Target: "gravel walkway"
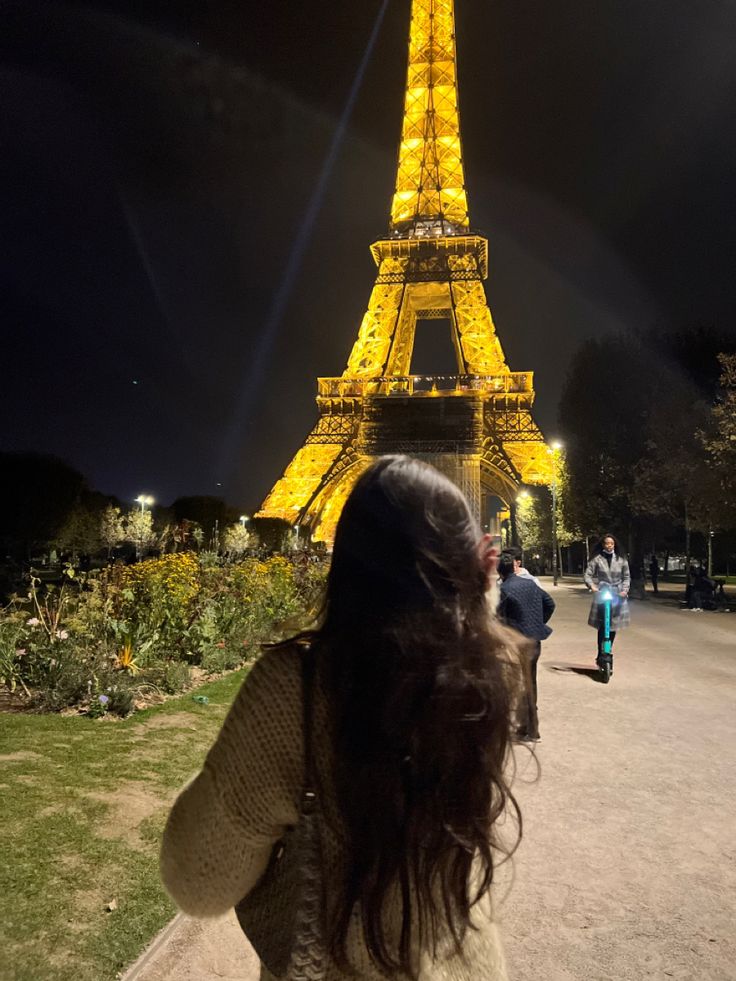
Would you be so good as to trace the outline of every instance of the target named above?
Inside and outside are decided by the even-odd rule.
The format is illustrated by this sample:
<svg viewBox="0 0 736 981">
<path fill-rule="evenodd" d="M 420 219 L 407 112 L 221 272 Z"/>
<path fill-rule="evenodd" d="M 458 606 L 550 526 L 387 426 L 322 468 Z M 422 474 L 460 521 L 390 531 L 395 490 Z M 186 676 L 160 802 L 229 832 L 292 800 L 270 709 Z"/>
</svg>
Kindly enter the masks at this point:
<svg viewBox="0 0 736 981">
<path fill-rule="evenodd" d="M 586 625 L 589 597 L 581 587 L 546 585 L 558 603 L 552 638 L 544 644 L 539 672 L 541 740 L 534 759 L 524 747 L 517 748 L 516 792 L 524 813 L 524 840 L 512 862 L 499 872 L 497 897 L 512 981 L 667 981 L 736 981 L 736 949 L 733 930 L 736 889 L 736 848 L 733 835 L 736 813 L 736 610 L 730 614 L 681 612 L 668 597 L 632 603 L 632 626 L 615 640 L 615 674 L 607 687 L 592 677 L 595 632 Z M 258 964 L 231 917 L 199 924 L 180 916 L 126 976 L 126 981 L 256 981 Z"/>
</svg>

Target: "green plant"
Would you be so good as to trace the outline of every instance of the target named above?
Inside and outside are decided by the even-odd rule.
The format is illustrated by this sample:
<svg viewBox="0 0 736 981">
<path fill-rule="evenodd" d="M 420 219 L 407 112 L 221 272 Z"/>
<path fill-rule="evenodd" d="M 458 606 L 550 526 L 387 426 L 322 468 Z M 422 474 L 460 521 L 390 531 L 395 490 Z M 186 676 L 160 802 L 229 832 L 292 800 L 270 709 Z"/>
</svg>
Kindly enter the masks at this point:
<svg viewBox="0 0 736 981">
<path fill-rule="evenodd" d="M 176 694 L 186 689 L 190 685 L 191 675 L 189 666 L 185 663 L 179 661 L 171 660 L 165 662 L 151 673 L 152 678 L 161 690 L 169 694 Z"/>
<path fill-rule="evenodd" d="M 121 717 L 127 717 L 134 709 L 134 692 L 131 688 L 121 684 L 115 684 L 108 689 L 107 693 L 109 697 L 108 711 Z"/>
<path fill-rule="evenodd" d="M 77 706 L 96 714 L 125 714 L 133 707 L 132 691 L 149 685 L 170 694 L 189 686 L 191 665 L 200 665 L 205 672 L 218 674 L 238 667 L 256 654 L 262 642 L 307 625 L 319 603 L 326 567 L 301 552 L 290 557 L 272 556 L 265 561 L 251 556 L 238 563 L 225 563 L 209 553 L 183 552 L 125 567 L 119 563 L 81 577 L 67 566 L 60 587 L 47 587 L 33 574 L 26 597 L 16 597 L 0 614 L 0 683 L 10 688 L 22 687 L 40 708 L 50 712 Z M 109 702 L 92 704 L 103 693 Z"/>
<path fill-rule="evenodd" d="M 88 715 L 93 718 L 99 718 L 108 713 L 110 699 L 109 695 L 103 693 L 93 697 L 90 701 L 87 711 Z"/>
<path fill-rule="evenodd" d="M 27 655 L 27 649 L 24 645 L 27 632 L 22 616 L 14 615 L 7 607 L 0 616 L 0 685 L 4 685 L 12 691 L 16 690 L 19 684 L 29 694 L 23 679 L 23 660 Z"/>
<path fill-rule="evenodd" d="M 137 675 L 141 670 L 133 650 L 133 644 L 129 637 L 125 641 L 116 659 L 115 666 L 118 670 L 125 671 L 132 676 Z"/>
<path fill-rule="evenodd" d="M 62 621 L 69 612 L 75 597 L 71 594 L 71 582 L 78 586 L 75 568 L 69 563 L 64 568 L 62 585 L 58 587 L 52 584 L 42 588 L 40 580 L 31 569 L 29 576 L 30 583 L 28 597 L 36 615 L 28 620 L 29 625 L 38 626 L 46 635 L 51 643 L 60 640 L 66 639 L 66 632 L 62 628 Z"/>
<path fill-rule="evenodd" d="M 201 661 L 201 668 L 209 674 L 219 674 L 237 668 L 246 660 L 244 647 L 236 648 L 224 642 L 220 642 L 203 654 Z"/>
</svg>

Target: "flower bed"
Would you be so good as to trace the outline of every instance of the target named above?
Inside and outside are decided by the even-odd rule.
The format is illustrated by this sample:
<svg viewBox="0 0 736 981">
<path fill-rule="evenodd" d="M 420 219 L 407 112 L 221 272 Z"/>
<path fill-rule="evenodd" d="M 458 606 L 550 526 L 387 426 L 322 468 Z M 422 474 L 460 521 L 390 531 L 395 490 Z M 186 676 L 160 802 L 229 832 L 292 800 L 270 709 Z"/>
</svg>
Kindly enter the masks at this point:
<svg viewBox="0 0 736 981">
<path fill-rule="evenodd" d="M 25 696 L 28 704 L 51 712 L 74 706 L 93 716 L 128 714 L 144 696 L 176 693 L 189 686 L 192 669 L 210 676 L 235 668 L 252 658 L 263 641 L 275 639 L 278 624 L 288 620 L 292 630 L 308 621 L 319 601 L 326 567 L 299 554 L 294 558 L 277 555 L 267 559 L 251 558 L 227 565 L 213 557 L 183 551 L 129 566 L 117 565 L 81 576 L 68 567 L 59 586 L 45 586 L 32 574 L 26 597 L 15 597 L 0 615 L 0 684 Z"/>
</svg>

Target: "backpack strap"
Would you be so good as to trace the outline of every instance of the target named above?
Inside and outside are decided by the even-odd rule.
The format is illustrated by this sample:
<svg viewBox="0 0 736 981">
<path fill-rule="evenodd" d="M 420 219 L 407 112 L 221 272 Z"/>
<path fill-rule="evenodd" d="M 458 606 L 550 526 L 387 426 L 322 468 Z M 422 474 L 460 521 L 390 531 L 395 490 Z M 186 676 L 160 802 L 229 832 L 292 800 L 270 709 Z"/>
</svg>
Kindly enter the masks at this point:
<svg viewBox="0 0 736 981">
<path fill-rule="evenodd" d="M 302 682 L 303 733 L 304 755 L 304 773 L 301 806 L 301 814 L 310 813 L 314 810 L 317 799 L 313 754 L 312 733 L 314 693 L 314 682 L 316 671 L 316 655 L 312 645 L 303 651 L 301 660 Z"/>
</svg>

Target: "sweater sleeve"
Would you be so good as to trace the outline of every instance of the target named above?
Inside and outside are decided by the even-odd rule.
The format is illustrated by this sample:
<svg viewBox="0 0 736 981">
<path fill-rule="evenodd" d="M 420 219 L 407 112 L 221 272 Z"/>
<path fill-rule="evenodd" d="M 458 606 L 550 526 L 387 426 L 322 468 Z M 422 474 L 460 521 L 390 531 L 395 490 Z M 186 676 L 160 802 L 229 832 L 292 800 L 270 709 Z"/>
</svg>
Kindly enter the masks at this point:
<svg viewBox="0 0 736 981">
<path fill-rule="evenodd" d="M 160 862 L 163 884 L 183 911 L 196 916 L 220 915 L 238 903 L 256 883 L 266 867 L 274 844 L 298 818 L 298 806 L 303 776 L 301 681 L 298 657 L 293 650 L 279 649 L 267 652 L 252 669 L 239 692 L 200 774 L 181 792 L 169 816 L 164 833 Z"/>
</svg>

